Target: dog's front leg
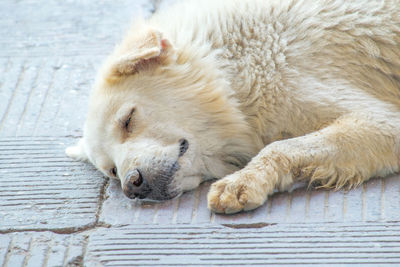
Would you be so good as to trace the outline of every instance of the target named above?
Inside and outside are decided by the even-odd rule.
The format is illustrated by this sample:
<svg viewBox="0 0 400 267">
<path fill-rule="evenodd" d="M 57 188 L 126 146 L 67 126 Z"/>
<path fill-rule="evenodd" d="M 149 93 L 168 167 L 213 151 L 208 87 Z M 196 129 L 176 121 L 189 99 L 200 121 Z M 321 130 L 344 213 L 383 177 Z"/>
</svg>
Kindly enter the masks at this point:
<svg viewBox="0 0 400 267">
<path fill-rule="evenodd" d="M 399 170 L 400 123 L 398 114 L 389 114 L 380 117 L 376 115 L 364 114 L 349 114 L 338 119 L 331 125 L 319 131 L 301 137 L 275 142 L 267 146 L 255 157 L 249 163 L 245 168 L 230 175 L 214 183 L 211 187 L 208 196 L 208 205 L 211 210 L 220 213 L 233 213 L 243 210 L 250 210 L 258 207 L 266 201 L 268 195 L 273 193 L 274 189 L 283 190 L 291 186 L 295 180 L 307 179 L 312 183 L 316 183 L 324 187 L 333 187 L 340 188 L 346 185 L 351 187 L 359 184 L 373 176 L 382 176 Z"/>
</svg>

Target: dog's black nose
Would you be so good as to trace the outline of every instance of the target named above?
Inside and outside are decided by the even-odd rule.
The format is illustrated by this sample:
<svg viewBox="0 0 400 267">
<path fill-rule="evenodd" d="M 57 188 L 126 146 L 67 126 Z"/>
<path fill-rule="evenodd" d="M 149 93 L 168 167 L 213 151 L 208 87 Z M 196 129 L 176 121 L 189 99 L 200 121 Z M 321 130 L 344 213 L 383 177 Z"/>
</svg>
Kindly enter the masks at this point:
<svg viewBox="0 0 400 267">
<path fill-rule="evenodd" d="M 179 157 L 183 155 L 188 149 L 189 145 L 189 142 L 185 139 L 183 138 L 179 140 L 179 146 L 180 144 L 179 151 Z"/>
<path fill-rule="evenodd" d="M 134 171 L 129 172 L 126 178 L 132 184 L 138 187 L 143 183 L 143 177 L 139 169 L 135 169 Z"/>
<path fill-rule="evenodd" d="M 125 195 L 130 198 L 134 198 L 138 197 L 138 198 L 142 199 L 146 197 L 150 191 L 148 188 L 147 184 L 141 173 L 139 169 L 134 169 L 136 170 L 129 171 L 127 174 L 122 188 Z"/>
</svg>

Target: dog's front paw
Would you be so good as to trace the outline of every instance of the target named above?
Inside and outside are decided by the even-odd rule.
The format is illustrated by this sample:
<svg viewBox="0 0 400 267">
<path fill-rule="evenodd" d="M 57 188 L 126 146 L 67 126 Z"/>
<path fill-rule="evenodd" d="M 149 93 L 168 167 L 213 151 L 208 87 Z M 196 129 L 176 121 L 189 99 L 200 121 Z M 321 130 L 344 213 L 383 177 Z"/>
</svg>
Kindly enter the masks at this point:
<svg viewBox="0 0 400 267">
<path fill-rule="evenodd" d="M 239 171 L 220 180 L 211 185 L 208 195 L 208 206 L 210 210 L 219 213 L 225 213 L 229 214 L 238 212 L 242 210 L 251 210 L 260 206 L 265 202 L 267 195 L 266 184 L 259 181 L 256 177 L 255 173 Z"/>
</svg>

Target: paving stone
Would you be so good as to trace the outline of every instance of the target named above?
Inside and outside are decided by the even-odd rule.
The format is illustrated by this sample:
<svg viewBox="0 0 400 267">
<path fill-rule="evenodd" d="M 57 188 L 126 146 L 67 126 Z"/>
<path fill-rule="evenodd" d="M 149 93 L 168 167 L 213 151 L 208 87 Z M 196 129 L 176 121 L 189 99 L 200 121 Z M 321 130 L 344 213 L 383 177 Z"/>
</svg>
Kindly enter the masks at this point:
<svg viewBox="0 0 400 267">
<path fill-rule="evenodd" d="M 105 1 L 92 1 L 88 0 L 78 1 L 68 1 L 48 0 L 45 4 L 39 0 L 22 1 L 2 0 L 0 4 L 0 8 L 3 12 L 0 18 L 0 34 L 2 38 L 0 42 L 0 56 L 7 57 L 24 57 L 73 56 L 103 55 L 108 54 L 115 44 L 129 27 L 132 20 L 147 16 L 154 10 L 153 2 L 148 0 L 141 0 L 129 1 L 125 0 Z"/>
<path fill-rule="evenodd" d="M 176 226 L 172 225 L 157 226 L 139 225 L 108 229 L 98 229 L 90 235 L 86 254 L 87 266 L 206 266 L 225 265 L 229 266 L 240 265 L 245 266 L 254 265 L 258 266 L 275 265 L 315 265 L 380 264 L 400 264 L 400 223 L 324 223 L 320 224 L 310 223 L 308 224 L 266 224 L 228 225 L 224 227 L 219 225 L 209 226 L 192 224 Z"/>
<path fill-rule="evenodd" d="M 70 231 L 67 229 L 81 229 L 96 223 L 96 216 L 101 204 L 101 195 L 105 182 L 101 174 L 88 164 L 73 161 L 67 158 L 64 153 L 65 146 L 75 140 L 63 138 L 39 137 L 10 137 L 8 138 L 0 138 L 0 232 L 29 229 L 52 229 L 62 231 Z"/>
<path fill-rule="evenodd" d="M 6 69 L 0 79 L 0 95 L 3 100 L 0 104 L 0 136 L 82 136 L 82 128 L 86 114 L 88 100 L 97 67 L 101 65 L 102 58 L 98 57 L 92 57 L 84 59 L 75 57 L 67 59 L 51 58 L 46 60 L 33 58 L 28 60 L 11 59 L 3 62 Z"/>
<path fill-rule="evenodd" d="M 85 236 L 80 234 L 72 235 L 65 235 L 48 232 L 25 232 L 21 233 L 13 233 L 0 235 L 0 266 L 7 267 L 16 267 L 21 266 L 32 267 L 41 266 L 45 267 L 56 266 L 82 266 L 85 243 Z"/>
<path fill-rule="evenodd" d="M 33 135 L 44 136 L 53 136 L 57 135 L 66 136 L 70 135 L 77 136 L 82 136 L 82 129 L 86 114 L 88 100 L 92 83 L 93 83 L 96 71 L 93 66 L 95 59 L 87 59 L 83 60 L 78 58 L 72 58 L 68 60 L 64 60 L 62 64 L 57 66 L 55 70 L 51 70 L 57 62 L 55 60 L 49 68 L 48 73 L 52 72 L 52 78 L 48 85 L 42 84 L 46 91 L 42 97 L 31 97 L 32 107 L 41 107 L 33 124 L 31 127 L 34 128 Z M 21 125 L 19 135 L 30 135 L 33 133 L 26 132 L 25 125 Z M 29 123 L 29 120 L 25 120 L 24 123 Z M 99 61 L 96 65 L 100 65 Z"/>
<path fill-rule="evenodd" d="M 274 223 L 341 222 L 386 221 L 400 221 L 400 203 L 398 195 L 400 184 L 400 178 L 398 174 L 383 179 L 372 179 L 363 186 L 347 192 L 343 190 L 338 191 L 315 190 L 303 188 L 296 189 L 292 192 L 278 193 L 270 196 L 266 204 L 256 210 L 232 215 L 212 214 L 207 208 L 207 194 L 210 182 L 205 183 L 195 190 L 184 194 L 179 198 L 160 203 L 144 202 L 128 199 L 121 190 L 119 181 L 112 180 L 107 190 L 99 220 L 104 223 L 113 225 L 136 224 L 158 224 L 163 225 L 196 223 L 220 224 L 229 223 L 256 223 L 261 222 Z M 392 201 L 387 200 L 393 196 Z"/>
</svg>

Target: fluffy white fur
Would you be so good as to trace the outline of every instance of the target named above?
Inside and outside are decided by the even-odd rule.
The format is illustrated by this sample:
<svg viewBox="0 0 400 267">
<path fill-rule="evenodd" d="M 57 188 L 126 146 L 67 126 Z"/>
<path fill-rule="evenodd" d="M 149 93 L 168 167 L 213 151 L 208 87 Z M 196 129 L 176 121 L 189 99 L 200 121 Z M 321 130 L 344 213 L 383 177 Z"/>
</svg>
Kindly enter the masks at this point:
<svg viewBox="0 0 400 267">
<path fill-rule="evenodd" d="M 177 141 L 184 136 L 190 143 L 188 152 L 178 160 L 180 167 L 166 187 L 171 196 L 196 187 L 200 182 L 210 178 L 223 178 L 212 185 L 208 196 L 209 206 L 212 211 L 230 213 L 259 207 L 275 189 L 284 190 L 297 181 L 305 180 L 314 185 L 339 188 L 346 186 L 353 187 L 374 176 L 382 176 L 399 171 L 400 159 L 400 0 L 377 1 L 311 0 L 215 0 L 210 1 L 185 1 L 163 12 L 157 13 L 147 21 L 135 23 L 124 40 L 109 58 L 100 72 L 92 94 L 83 139 L 78 147 L 69 151 L 71 156 L 82 159 L 87 158 L 107 175 L 111 176 L 109 170 L 116 166 L 122 185 L 127 172 L 133 168 L 145 169 L 148 177 L 157 183 L 156 170 L 166 168 L 172 159 L 178 159 Z M 127 132 L 117 124 L 135 106 L 133 130 Z"/>
</svg>

